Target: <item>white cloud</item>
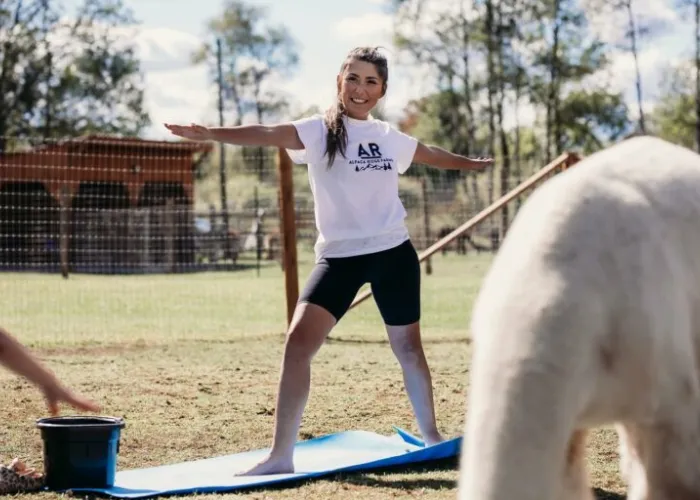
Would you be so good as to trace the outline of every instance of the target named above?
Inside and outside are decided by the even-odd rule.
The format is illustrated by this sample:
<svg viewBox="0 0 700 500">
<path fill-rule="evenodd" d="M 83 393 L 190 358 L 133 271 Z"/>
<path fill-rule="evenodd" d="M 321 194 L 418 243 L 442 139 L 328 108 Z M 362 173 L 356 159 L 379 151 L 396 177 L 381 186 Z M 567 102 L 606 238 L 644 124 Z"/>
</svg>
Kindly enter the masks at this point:
<svg viewBox="0 0 700 500">
<path fill-rule="evenodd" d="M 436 87 L 435 74 L 432 68 L 413 66 L 408 67 L 393 65 L 393 72 L 390 76 L 390 84 L 384 104 L 384 109 L 391 119 L 397 119 L 401 117 L 405 108 L 409 101 L 419 98 L 434 92 Z"/>
<path fill-rule="evenodd" d="M 585 80 L 585 84 L 606 88 L 614 92 L 622 92 L 629 107 L 631 114 L 636 113 L 637 108 L 636 79 L 636 73 L 633 55 L 628 51 L 618 51 L 609 55 L 611 62 L 609 68 L 601 71 Z M 649 106 L 658 99 L 663 79 L 666 74 L 672 66 L 678 64 L 681 60 L 681 56 L 677 54 L 669 54 L 663 47 L 655 46 L 642 51 L 638 55 L 639 69 L 642 85 L 642 99 L 649 102 Z"/>
<path fill-rule="evenodd" d="M 145 97 L 145 105 L 153 123 L 145 135 L 152 137 L 163 137 L 169 134 L 163 127 L 163 122 L 176 123 L 184 123 L 197 122 L 211 124 L 215 124 L 218 118 L 216 105 L 217 101 L 217 91 L 208 81 L 208 77 L 206 69 L 200 66 L 183 69 L 178 69 L 167 71 L 150 71 L 145 73 L 146 92 Z"/>
<path fill-rule="evenodd" d="M 614 11 L 607 1 L 595 0 L 583 0 L 583 7 L 594 35 L 604 42 L 611 44 L 626 44 L 625 35 L 629 28 L 629 19 L 628 12 L 622 9 Z M 677 23 L 681 22 L 678 11 L 673 4 L 674 0 L 634 0 L 632 6 L 636 28 L 652 23 L 662 31 L 677 28 Z"/>
<path fill-rule="evenodd" d="M 214 124 L 218 118 L 216 105 L 217 101 L 217 89 L 211 84 L 207 66 L 202 64 L 194 65 L 191 61 L 191 54 L 201 46 L 201 40 L 192 34 L 168 28 L 152 27 L 154 28 L 140 28 L 132 39 L 144 76 L 146 90 L 145 95 L 145 107 L 150 116 L 152 124 L 143 134 L 150 138 L 159 138 L 168 137 L 169 133 L 163 127 L 163 122 L 178 123 L 200 122 Z"/>
<path fill-rule="evenodd" d="M 621 92 L 628 107 L 630 120 L 637 120 L 639 116 L 635 83 L 636 77 L 633 56 L 627 51 L 617 51 L 609 54 L 611 66 L 588 77 L 576 87 L 602 88 L 612 92 Z M 679 62 L 681 58 L 669 54 L 661 48 L 653 47 L 640 52 L 638 57 L 642 84 L 642 107 L 646 114 L 652 112 L 658 98 L 662 80 L 667 69 Z M 519 111 L 519 121 L 521 126 L 530 126 L 539 118 L 537 111 L 532 105 L 523 101 Z M 504 120 L 506 128 L 512 128 L 515 124 L 515 107 L 511 101 L 504 109 Z"/>
<path fill-rule="evenodd" d="M 133 40 L 145 79 L 146 92 L 145 99 L 145 106 L 150 115 L 152 124 L 144 135 L 153 138 L 169 137 L 169 133 L 162 126 L 162 122 L 183 123 L 197 122 L 210 125 L 218 125 L 218 89 L 211 79 L 210 71 L 206 64 L 194 65 L 191 61 L 191 54 L 201 46 L 202 42 L 197 36 L 177 30 L 158 28 L 147 28 L 141 30 Z M 292 102 L 296 96 L 304 95 L 303 89 L 309 83 L 301 78 L 290 81 L 274 78 L 270 84 L 290 94 Z M 242 68 L 252 66 L 253 61 L 243 58 L 239 61 Z M 226 111 L 224 117 L 226 124 L 231 124 L 236 118 Z M 318 96 L 318 92 L 313 92 L 311 96 Z"/>
<path fill-rule="evenodd" d="M 436 73 L 432 68 L 419 66 L 400 56 L 393 44 L 394 20 L 391 15 L 375 12 L 344 18 L 329 27 L 329 35 L 335 38 L 333 45 L 302 49 L 300 70 L 294 77 L 274 82 L 291 98 L 293 115 L 314 106 L 324 109 L 335 99 L 335 76 L 346 50 L 359 45 L 381 45 L 385 47 L 390 66 L 389 91 L 382 108 L 392 120 L 399 118 L 408 102 L 433 92 L 436 87 Z M 135 43 L 146 79 L 146 108 L 154 124 L 145 134 L 150 137 L 168 137 L 162 122 L 198 122 L 210 124 L 218 123 L 216 87 L 211 83 L 207 68 L 202 65 L 194 66 L 190 61 L 191 54 L 201 46 L 202 39 L 193 34 L 169 28 L 145 26 L 129 39 Z M 643 83 L 645 109 L 651 109 L 658 95 L 659 85 L 667 66 L 681 57 L 679 50 L 667 51 L 668 46 L 687 48 L 691 43 L 689 21 L 679 21 L 674 31 L 676 35 L 648 47 L 643 45 L 639 57 Z M 627 51 L 616 51 L 610 54 L 612 61 L 610 69 L 590 79 L 590 83 L 624 92 L 632 117 L 636 116 L 636 101 L 633 59 Z M 408 34 L 422 33 L 434 35 L 435 23 L 446 15 L 458 13 L 459 2 L 446 2 L 439 0 L 425 0 L 420 25 L 404 24 Z M 635 0 L 635 10 L 641 16 L 653 15 L 668 22 L 678 18 L 670 5 L 671 0 Z M 525 125 L 533 123 L 536 117 L 535 109 L 523 102 L 520 109 L 520 124 Z M 515 111 L 510 103 L 504 111 L 506 124 L 514 125 Z M 472 71 L 475 75 L 483 72 L 483 62 L 474 57 Z M 597 29 L 613 26 L 611 19 L 600 20 Z M 379 5 L 383 0 L 365 0 Z M 227 116 L 227 123 L 231 123 L 233 117 Z"/>
<path fill-rule="evenodd" d="M 475 20 L 479 14 L 472 2 L 462 1 L 426 0 L 414 0 L 403 3 L 396 12 L 396 23 L 399 33 L 409 39 L 417 38 L 422 40 L 434 42 L 439 45 L 444 42 L 435 31 L 443 26 L 455 26 L 461 18 L 470 21 Z"/>
<path fill-rule="evenodd" d="M 190 55 L 201 47 L 202 41 L 197 37 L 189 33 L 167 28 L 151 28 L 140 30 L 134 40 L 135 46 L 140 59 L 142 68 L 146 71 L 155 71 L 179 69 L 184 69 L 192 66 Z"/>
<path fill-rule="evenodd" d="M 324 109 L 332 103 L 335 96 L 335 89 L 332 79 L 309 78 L 307 74 L 292 79 L 282 87 L 292 98 L 294 102 L 302 111 L 315 105 L 322 109 Z"/>
<path fill-rule="evenodd" d="M 362 15 L 347 17 L 337 22 L 333 27 L 333 33 L 338 40 L 347 43 L 348 47 L 363 45 L 380 45 L 388 49 L 385 53 L 389 62 L 390 72 L 389 90 L 381 106 L 391 120 L 395 120 L 401 117 L 404 109 L 410 100 L 419 98 L 434 91 L 436 87 L 436 74 L 433 68 L 405 58 L 396 49 L 394 45 L 395 25 L 396 19 L 393 15 L 375 12 Z M 435 24 L 461 15 L 460 2 L 437 0 L 423 0 L 419 2 L 406 2 L 399 10 L 398 16 L 401 20 L 402 34 L 409 37 L 420 36 L 424 37 L 435 37 Z M 462 2 L 465 8 L 464 13 L 469 19 L 475 14 L 469 2 Z M 416 14 L 418 8 L 420 23 L 415 24 L 411 21 Z M 334 89 L 322 92 L 333 99 Z M 384 4 L 387 0 L 369 0 L 373 3 Z"/>
<path fill-rule="evenodd" d="M 653 36 L 641 37 L 638 41 L 638 58 L 642 84 L 643 110 L 648 113 L 652 110 L 658 98 L 663 79 L 669 68 L 682 60 L 689 55 L 688 47 L 692 47 L 694 33 L 691 21 L 681 17 L 673 5 L 674 0 L 634 0 L 633 7 L 637 26 L 652 22 L 659 29 Z M 611 51 L 607 54 L 611 61 L 609 67 L 586 80 L 584 85 L 591 84 L 622 93 L 629 108 L 630 118 L 635 120 L 638 116 L 637 98 L 635 84 L 636 78 L 633 55 L 628 51 L 619 48 Z M 595 2 L 600 6 L 602 0 L 588 0 L 587 13 L 592 22 L 594 32 L 606 42 L 624 47 L 622 36 L 628 20 L 624 11 L 611 16 L 604 8 L 596 10 L 592 7 Z M 456 3 L 425 0 L 425 5 L 431 5 L 429 16 L 434 23 L 445 9 L 454 11 Z M 519 111 L 519 120 L 522 125 L 531 125 L 538 118 L 537 112 L 531 105 L 523 103 Z M 410 33 L 424 34 L 423 38 L 434 39 L 435 24 L 422 23 L 415 26 L 408 25 Z M 515 111 L 512 101 L 504 108 L 504 119 L 506 127 L 513 127 L 515 120 Z M 476 68 L 478 61 L 473 61 L 472 74 L 478 74 L 485 70 Z M 524 52 L 529 52 L 533 48 L 530 44 Z"/>
<path fill-rule="evenodd" d="M 358 41 L 357 45 L 361 45 L 376 44 L 375 40 L 386 43 L 391 41 L 393 25 L 393 19 L 390 15 L 374 12 L 363 15 L 343 18 L 334 25 L 334 32 L 337 39 L 348 42 Z"/>
<path fill-rule="evenodd" d="M 169 132 L 163 128 L 163 122 L 187 123 L 194 121 L 213 123 L 217 118 L 216 109 L 216 89 L 210 83 L 207 69 L 203 64 L 195 65 L 191 62 L 191 54 L 201 46 L 201 40 L 192 34 L 168 28 L 125 26 L 111 29 L 117 44 L 122 47 L 133 46 L 143 75 L 143 82 L 145 89 L 144 106 L 151 119 L 151 126 L 144 131 L 144 136 L 151 138 L 169 137 Z M 51 34 L 50 42 L 59 46 L 72 43 L 65 30 L 58 30 Z M 74 21 L 65 17 L 62 22 L 67 26 Z M 101 25 L 94 27 L 99 30 Z"/>
</svg>

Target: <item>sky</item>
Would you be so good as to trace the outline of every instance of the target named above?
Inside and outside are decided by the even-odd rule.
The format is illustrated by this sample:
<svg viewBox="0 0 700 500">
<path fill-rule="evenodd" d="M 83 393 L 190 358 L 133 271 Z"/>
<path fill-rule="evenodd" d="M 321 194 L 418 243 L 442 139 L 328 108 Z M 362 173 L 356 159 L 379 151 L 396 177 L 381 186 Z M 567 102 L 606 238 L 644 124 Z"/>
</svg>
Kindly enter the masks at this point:
<svg viewBox="0 0 700 500">
<path fill-rule="evenodd" d="M 270 24 L 284 24 L 298 43 L 300 61 L 298 73 L 282 85 L 293 101 L 292 113 L 299 113 L 313 105 L 324 109 L 333 102 L 336 74 L 347 52 L 357 45 L 381 45 L 388 48 L 391 76 L 389 91 L 383 106 L 390 119 L 395 120 L 410 99 L 419 97 L 431 91 L 430 78 L 402 62 L 394 64 L 392 37 L 392 19 L 385 11 L 384 0 L 354 0 L 350 2 L 331 0 L 246 0 L 250 4 L 266 7 Z M 145 76 L 146 106 L 153 123 L 143 135 L 152 138 L 166 138 L 169 134 L 162 126 L 162 122 L 217 124 L 217 89 L 210 83 L 207 67 L 191 65 L 190 54 L 207 40 L 206 23 L 223 11 L 223 0 L 124 0 L 141 24 L 134 40 Z M 669 63 L 692 55 L 693 29 L 690 15 L 680 16 L 670 7 L 675 0 L 635 0 L 635 8 L 640 18 L 664 20 L 670 27 L 669 34 L 641 47 L 640 60 L 644 89 L 645 109 L 651 109 L 658 95 L 659 84 Z M 629 54 L 621 49 L 611 54 L 614 66 L 603 76 L 607 85 L 624 92 L 629 104 L 633 106 L 635 97 L 633 60 Z M 604 39 L 618 37 L 622 28 L 621 20 L 598 15 L 596 28 Z M 65 0 L 68 14 L 81 0 Z M 457 0 L 434 0 L 442 6 Z M 230 124 L 234 117 L 225 117 Z"/>
</svg>

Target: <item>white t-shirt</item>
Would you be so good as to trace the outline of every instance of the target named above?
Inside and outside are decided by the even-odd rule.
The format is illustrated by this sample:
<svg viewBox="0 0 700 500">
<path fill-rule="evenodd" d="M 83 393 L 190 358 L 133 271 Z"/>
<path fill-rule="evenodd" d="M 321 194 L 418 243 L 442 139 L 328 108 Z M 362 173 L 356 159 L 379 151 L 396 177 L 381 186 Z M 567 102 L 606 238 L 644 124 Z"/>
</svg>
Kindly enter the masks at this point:
<svg viewBox="0 0 700 500">
<path fill-rule="evenodd" d="M 319 234 L 315 247 L 317 261 L 324 257 L 344 257 L 381 251 L 397 246 L 410 237 L 404 221 L 406 213 L 398 194 L 398 175 L 406 172 L 412 162 L 418 143 L 416 139 L 399 131 L 388 123 L 376 119 L 358 120 L 344 116 L 348 139 L 345 158 L 338 152 L 331 167 L 327 167 L 326 144 L 327 129 L 322 116 L 318 115 L 292 122 L 305 148 L 301 150 L 286 150 L 296 164 L 307 164 L 310 187 L 313 194 L 316 226 Z"/>
</svg>

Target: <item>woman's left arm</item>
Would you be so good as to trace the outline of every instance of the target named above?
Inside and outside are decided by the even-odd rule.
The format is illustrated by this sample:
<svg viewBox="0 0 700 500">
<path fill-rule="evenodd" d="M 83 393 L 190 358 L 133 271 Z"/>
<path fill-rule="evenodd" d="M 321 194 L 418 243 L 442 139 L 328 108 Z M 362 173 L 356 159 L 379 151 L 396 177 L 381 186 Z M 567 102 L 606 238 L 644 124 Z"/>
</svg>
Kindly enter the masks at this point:
<svg viewBox="0 0 700 500">
<path fill-rule="evenodd" d="M 476 157 L 478 158 L 470 158 L 452 153 L 444 149 L 437 146 L 429 146 L 419 142 L 417 146 L 413 161 L 418 164 L 424 164 L 443 169 L 458 169 L 482 171 L 493 164 L 494 160 L 490 158 Z"/>
</svg>

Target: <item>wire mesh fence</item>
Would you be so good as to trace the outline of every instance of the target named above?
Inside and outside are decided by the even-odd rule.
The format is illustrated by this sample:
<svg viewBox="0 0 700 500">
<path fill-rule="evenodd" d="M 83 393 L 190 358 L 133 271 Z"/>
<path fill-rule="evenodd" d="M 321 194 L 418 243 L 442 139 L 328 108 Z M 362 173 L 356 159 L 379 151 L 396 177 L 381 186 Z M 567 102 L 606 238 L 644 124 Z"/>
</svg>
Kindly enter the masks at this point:
<svg viewBox="0 0 700 500">
<path fill-rule="evenodd" d="M 70 139 L 16 142 L 2 141 L 4 149 L 0 154 L 0 270 L 110 274 L 191 272 L 205 270 L 233 270 L 262 263 L 279 263 L 282 248 L 276 150 L 269 148 L 216 147 L 212 144 L 187 141 L 156 141 L 95 136 Z M 495 197 L 512 188 L 544 165 L 540 159 L 518 162 L 515 172 L 504 172 L 501 167 L 479 174 L 431 169 L 415 164 L 400 180 L 400 196 L 407 213 L 406 222 L 415 245 L 422 250 L 493 202 Z M 461 253 L 495 251 L 518 207 L 519 198 L 504 213 L 459 238 L 443 250 Z M 304 166 L 294 166 L 294 182 L 297 241 L 301 251 L 310 251 L 316 238 L 313 202 Z"/>
</svg>

